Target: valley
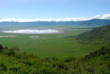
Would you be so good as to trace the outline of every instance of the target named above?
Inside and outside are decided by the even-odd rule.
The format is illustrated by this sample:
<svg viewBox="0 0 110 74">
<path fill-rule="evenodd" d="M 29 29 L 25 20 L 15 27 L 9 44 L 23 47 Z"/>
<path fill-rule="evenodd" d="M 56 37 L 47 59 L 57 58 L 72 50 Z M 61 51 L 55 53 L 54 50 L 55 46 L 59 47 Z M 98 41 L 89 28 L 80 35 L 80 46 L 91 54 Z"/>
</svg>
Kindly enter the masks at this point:
<svg viewBox="0 0 110 74">
<path fill-rule="evenodd" d="M 83 44 L 79 41 L 81 40 L 76 39 L 75 37 L 80 34 L 91 30 L 93 29 L 93 26 L 69 26 L 59 25 L 61 26 L 55 25 L 57 26 L 33 26 L 35 27 L 30 26 L 26 26 L 24 27 L 20 26 L 14 27 L 16 26 L 6 27 L 0 27 L 3 29 L 0 31 L 5 30 L 3 31 L 7 30 L 11 30 L 24 29 L 30 29 L 28 28 L 33 29 L 57 29 L 63 31 L 62 33 L 50 34 L 27 34 L 11 33 L 5 33 L 1 32 L 0 35 L 1 36 L 0 39 L 0 43 L 4 46 L 6 46 L 10 48 L 15 47 L 16 47 L 20 48 L 20 52 L 24 52 L 31 53 L 42 58 L 51 57 L 64 58 L 70 56 L 78 57 L 82 57 L 86 55 L 95 50 L 94 48 L 98 49 L 99 48 L 104 45 L 106 44 L 98 44 L 96 45 L 91 43 L 87 44 Z M 77 55 L 78 54 L 80 55 Z"/>
</svg>

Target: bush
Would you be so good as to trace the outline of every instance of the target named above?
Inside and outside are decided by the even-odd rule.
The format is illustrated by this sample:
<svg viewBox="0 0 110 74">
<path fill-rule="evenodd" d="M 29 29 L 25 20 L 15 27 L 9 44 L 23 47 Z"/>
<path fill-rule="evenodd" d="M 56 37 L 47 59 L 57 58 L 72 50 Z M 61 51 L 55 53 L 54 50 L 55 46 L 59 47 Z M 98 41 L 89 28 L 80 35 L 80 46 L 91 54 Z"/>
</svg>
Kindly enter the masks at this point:
<svg viewBox="0 0 110 74">
<path fill-rule="evenodd" d="M 3 47 L 0 43 L 0 52 L 2 52 L 3 48 Z"/>
<path fill-rule="evenodd" d="M 18 52 L 16 51 L 19 51 L 19 48 L 15 47 L 12 47 L 14 48 L 9 49 L 8 55 L 14 55 Z"/>
<path fill-rule="evenodd" d="M 68 57 L 63 61 L 67 62 L 71 62 L 73 59 L 74 61 L 77 60 L 73 57 Z"/>
<path fill-rule="evenodd" d="M 7 69 L 7 68 L 4 64 L 0 64 L 1 69 L 4 71 L 8 70 Z"/>
</svg>

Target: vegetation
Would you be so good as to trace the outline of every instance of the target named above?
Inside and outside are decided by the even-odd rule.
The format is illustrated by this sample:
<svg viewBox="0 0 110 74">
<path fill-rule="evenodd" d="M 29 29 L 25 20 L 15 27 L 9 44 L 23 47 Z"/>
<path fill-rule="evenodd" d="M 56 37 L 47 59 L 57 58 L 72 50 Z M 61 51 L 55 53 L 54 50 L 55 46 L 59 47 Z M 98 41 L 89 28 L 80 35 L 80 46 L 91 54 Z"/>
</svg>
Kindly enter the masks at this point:
<svg viewBox="0 0 110 74">
<path fill-rule="evenodd" d="M 106 26 L 94 29 L 95 30 L 89 31 L 93 27 L 76 27 L 78 28 L 71 26 L 63 26 L 63 29 L 66 30 L 65 33 L 61 34 L 53 34 L 37 35 L 31 34 L 27 35 L 23 34 L 8 34 L 0 33 L 0 35 L 14 35 L 17 37 L 11 38 L 4 38 L 6 37 L 0 38 L 0 40 L 3 45 L 0 45 L 0 73 L 3 74 L 109 74 L 110 72 L 110 45 L 106 45 L 109 43 L 109 26 Z M 34 36 L 36 38 L 30 38 L 30 36 Z M 17 46 L 21 48 L 13 47 L 11 46 Z M 4 46 L 8 45 L 8 47 L 2 47 Z M 97 43 L 93 41 L 97 41 L 99 43 Z M 76 41 L 76 37 L 77 35 L 77 39 Z M 57 25 L 56 28 L 58 28 Z M 81 41 L 81 42 L 79 41 L 80 39 Z M 19 50 L 20 48 L 20 52 Z"/>
<path fill-rule="evenodd" d="M 42 59 L 32 54 L 27 54 L 26 52 L 22 53 L 18 53 L 18 48 L 15 47 L 10 49 L 6 47 L 4 47 L 1 45 L 3 47 L 1 52 L 0 53 L 0 73 L 5 74 L 69 74 L 67 73 L 72 74 L 76 73 L 81 74 L 109 74 L 110 72 L 110 45 L 105 46 L 89 54 L 82 58 L 68 57 L 64 59 L 59 59 L 54 57 L 52 58 L 46 58 Z"/>
<path fill-rule="evenodd" d="M 20 52 L 34 53 L 32 54 L 39 56 L 41 58 L 51 57 L 64 58 L 69 56 L 80 57 L 84 56 L 95 50 L 94 48 L 98 49 L 99 48 L 104 45 L 106 44 L 95 45 L 97 44 L 85 44 L 79 43 L 79 40 L 76 40 L 75 37 L 76 36 L 80 34 L 88 31 L 94 28 L 93 27 L 92 25 L 91 27 L 85 26 L 43 26 L 35 27 L 37 26 L 31 27 L 26 27 L 18 26 L 20 27 L 16 26 L 17 27 L 13 26 L 10 26 L 12 27 L 8 27 L 6 28 L 0 27 L 0 32 L 3 28 L 3 30 L 23 29 L 21 28 L 26 29 L 24 28 L 28 29 L 30 28 L 35 29 L 44 28 L 55 29 L 59 29 L 64 31 L 64 33 L 58 34 L 14 34 L 4 33 L 0 33 L 0 36 L 16 36 L 14 37 L 0 37 L 0 43 L 4 46 L 8 46 L 6 47 L 12 48 L 14 45 L 14 47 L 18 47 L 20 50 Z M 80 55 L 77 55 L 78 54 Z"/>
<path fill-rule="evenodd" d="M 97 28 L 96 28 L 91 31 L 83 33 L 77 36 L 77 39 L 79 39 L 83 41 L 84 42 L 89 42 L 87 43 L 93 42 L 98 44 L 102 43 L 102 44 L 106 43 L 110 43 L 110 25 L 106 25 L 108 26 L 104 26 Z"/>
<path fill-rule="evenodd" d="M 79 73 L 82 74 L 105 74 L 110 73 L 110 45 L 108 45 L 109 37 L 109 26 L 102 27 L 94 29 L 95 30 L 89 31 L 94 27 L 81 26 L 77 27 L 73 26 L 45 26 L 48 28 L 58 28 L 62 27 L 61 30 L 64 30 L 65 33 L 59 34 L 47 34 L 43 35 L 37 34 L 38 35 L 32 34 L 8 34 L 0 33 L 1 36 L 13 35 L 17 36 L 12 38 L 10 37 L 6 37 L 8 38 L 2 37 L 0 39 L 2 45 L 4 46 L 0 45 L 0 73 L 5 74 L 49 74 L 75 74 Z M 1 30 L 6 29 L 18 29 L 18 26 L 17 27 L 13 26 L 13 28 L 7 27 L 7 28 L 2 27 Z M 33 30 L 34 28 L 38 28 L 38 26 L 36 27 L 34 25 Z M 94 41 L 97 41 L 98 43 L 94 43 Z M 107 42 L 105 43 L 100 43 L 98 42 Z M 8 45 L 8 47 L 2 47 L 5 46 Z M 77 37 L 78 40 L 76 40 L 76 35 Z M 81 39 L 82 43 L 78 43 L 80 42 Z M 16 47 L 11 47 L 13 46 L 18 46 Z M 22 27 L 20 26 L 19 26 L 20 29 Z M 87 32 L 88 30 L 89 32 L 89 33 Z M 108 46 L 104 46 L 104 45 L 106 45 Z M 87 38 L 86 36 L 87 33 Z M 36 37 L 34 38 L 31 37 Z M 20 52 L 19 50 L 20 48 Z M 30 55 L 29 53 L 30 51 Z"/>
</svg>

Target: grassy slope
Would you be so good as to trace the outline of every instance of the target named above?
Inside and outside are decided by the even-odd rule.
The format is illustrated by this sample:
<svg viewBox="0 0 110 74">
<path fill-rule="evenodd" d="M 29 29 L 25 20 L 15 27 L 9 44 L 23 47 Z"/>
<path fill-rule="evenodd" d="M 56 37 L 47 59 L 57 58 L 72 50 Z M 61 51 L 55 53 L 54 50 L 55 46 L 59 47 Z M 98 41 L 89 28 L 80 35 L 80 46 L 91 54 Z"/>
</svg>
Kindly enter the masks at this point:
<svg viewBox="0 0 110 74">
<path fill-rule="evenodd" d="M 110 41 L 110 25 L 106 25 L 108 26 L 104 26 L 102 27 L 96 28 L 91 31 L 78 35 L 77 38 L 83 40 L 84 41 L 88 41 L 98 43 L 109 43 Z"/>
</svg>

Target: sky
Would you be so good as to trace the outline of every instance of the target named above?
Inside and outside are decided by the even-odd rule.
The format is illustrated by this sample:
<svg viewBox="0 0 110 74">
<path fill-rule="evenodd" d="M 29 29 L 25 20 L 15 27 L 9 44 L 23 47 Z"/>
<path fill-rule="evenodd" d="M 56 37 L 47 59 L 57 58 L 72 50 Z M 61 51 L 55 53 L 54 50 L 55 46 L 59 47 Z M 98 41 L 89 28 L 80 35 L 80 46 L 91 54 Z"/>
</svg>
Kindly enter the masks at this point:
<svg viewBox="0 0 110 74">
<path fill-rule="evenodd" d="M 0 21 L 7 20 L 15 20 L 24 21 L 22 20 L 26 21 L 39 20 L 57 20 L 57 21 L 61 20 L 65 21 L 66 20 L 75 20 L 73 21 L 82 20 L 86 20 L 92 18 L 97 18 L 101 17 L 99 18 L 104 18 L 105 15 L 108 18 L 106 19 L 110 19 L 110 0 L 0 0 Z"/>
</svg>

